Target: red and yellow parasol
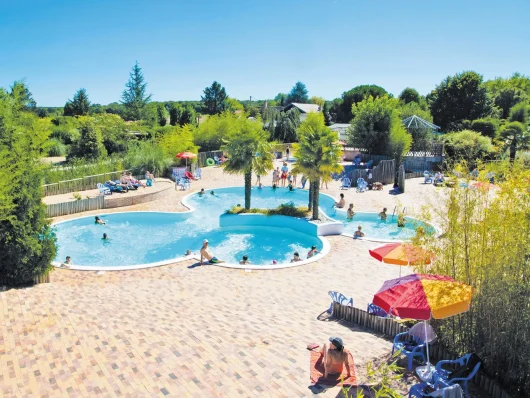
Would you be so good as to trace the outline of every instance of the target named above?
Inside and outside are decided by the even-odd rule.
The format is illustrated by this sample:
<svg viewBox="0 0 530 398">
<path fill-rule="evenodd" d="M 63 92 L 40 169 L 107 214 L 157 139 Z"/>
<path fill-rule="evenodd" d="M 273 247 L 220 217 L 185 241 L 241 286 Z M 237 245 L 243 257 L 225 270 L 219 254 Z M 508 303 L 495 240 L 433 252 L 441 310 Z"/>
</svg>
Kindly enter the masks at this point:
<svg viewBox="0 0 530 398">
<path fill-rule="evenodd" d="M 181 152 L 176 155 L 176 158 L 182 159 L 186 159 L 186 169 L 187 167 L 187 159 L 193 158 L 197 157 L 197 155 L 193 153 L 189 152 Z"/>
<path fill-rule="evenodd" d="M 433 254 L 411 244 L 393 243 L 389 243 L 369 251 L 370 255 L 377 260 L 385 263 L 403 266 L 425 264 L 430 264 Z M 401 274 L 401 268 L 400 270 L 400 276 Z"/>
</svg>

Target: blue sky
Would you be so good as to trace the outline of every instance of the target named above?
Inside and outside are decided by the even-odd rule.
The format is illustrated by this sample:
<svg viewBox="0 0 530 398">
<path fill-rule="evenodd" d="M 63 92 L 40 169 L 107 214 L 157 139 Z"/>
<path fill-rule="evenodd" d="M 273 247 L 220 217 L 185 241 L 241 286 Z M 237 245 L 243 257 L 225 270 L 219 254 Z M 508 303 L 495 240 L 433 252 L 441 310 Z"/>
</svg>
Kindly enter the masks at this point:
<svg viewBox="0 0 530 398">
<path fill-rule="evenodd" d="M 137 59 L 142 68 L 154 100 L 199 100 L 204 88 L 216 80 L 225 86 L 228 94 L 238 99 L 274 97 L 278 92 L 287 92 L 299 80 L 306 84 L 310 94 L 332 99 L 358 84 L 377 84 L 396 94 L 409 85 L 425 95 L 445 77 L 466 70 L 476 70 L 487 79 L 499 76 L 506 77 L 517 71 L 530 76 L 530 1 L 450 0 L 305 0 L 277 1 L 233 0 L 153 1 L 119 0 L 56 1 L 34 0 L 0 0 L 0 87 L 7 88 L 14 80 L 25 78 L 39 106 L 61 106 L 81 87 L 86 88 L 92 102 L 104 104 L 119 100 L 132 66 Z"/>
</svg>

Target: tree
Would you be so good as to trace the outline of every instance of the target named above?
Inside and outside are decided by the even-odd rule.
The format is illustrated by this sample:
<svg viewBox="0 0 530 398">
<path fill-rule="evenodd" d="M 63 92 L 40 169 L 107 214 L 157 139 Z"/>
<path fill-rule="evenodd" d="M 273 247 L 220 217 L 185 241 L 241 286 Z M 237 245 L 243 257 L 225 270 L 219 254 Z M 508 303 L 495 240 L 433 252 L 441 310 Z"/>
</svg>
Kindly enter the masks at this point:
<svg viewBox="0 0 530 398">
<path fill-rule="evenodd" d="M 172 162 L 172 159 L 166 156 L 162 147 L 152 139 L 147 141 L 134 141 L 130 142 L 125 159 L 125 166 L 137 174 L 143 174 L 147 169 L 156 176 L 163 175 Z"/>
<path fill-rule="evenodd" d="M 297 129 L 300 124 L 300 113 L 297 108 L 293 108 L 287 111 L 279 111 L 273 108 L 268 108 L 265 112 L 264 119 L 265 125 L 270 135 L 270 140 L 290 143 L 293 142 L 297 142 Z"/>
<path fill-rule="evenodd" d="M 329 126 L 334 123 L 333 122 L 331 115 L 329 111 L 329 107 L 327 103 L 328 102 L 324 102 L 323 109 L 323 113 L 325 120 L 325 125 L 327 126 Z"/>
<path fill-rule="evenodd" d="M 340 123 L 349 123 L 353 118 L 352 109 L 352 105 L 356 104 L 364 100 L 366 97 L 371 96 L 375 98 L 388 95 L 385 89 L 376 85 L 361 85 L 355 87 L 352 89 L 343 93 L 341 99 L 334 100 L 333 105 L 330 111 L 334 116 L 335 120 Z"/>
<path fill-rule="evenodd" d="M 95 115 L 93 119 L 95 128 L 101 132 L 102 141 L 106 151 L 109 155 L 115 153 L 124 153 L 127 149 L 129 140 L 131 139 L 131 135 L 129 134 L 129 130 L 132 126 L 127 126 L 123 119 L 117 115 L 103 113 L 105 114 Z"/>
<path fill-rule="evenodd" d="M 75 93 L 72 101 L 68 100 L 64 108 L 64 116 L 81 116 L 88 115 L 90 107 L 90 102 L 87 94 L 85 89 L 81 88 Z"/>
<path fill-rule="evenodd" d="M 210 87 L 206 87 L 203 92 L 205 94 L 200 98 L 203 103 L 203 109 L 204 113 L 211 115 L 221 114 L 226 108 L 226 101 L 228 97 L 225 88 L 218 82 L 214 81 Z"/>
<path fill-rule="evenodd" d="M 170 124 L 171 126 L 180 125 L 180 121 L 182 117 L 182 114 L 184 110 L 182 105 L 177 103 L 173 103 L 170 108 L 169 110 Z"/>
<path fill-rule="evenodd" d="M 194 145 L 193 140 L 193 131 L 191 125 L 186 125 L 182 127 L 178 126 L 171 128 L 171 130 L 158 138 L 158 143 L 163 150 L 166 158 L 174 158 L 179 152 L 187 152 L 198 153 L 198 146 Z"/>
<path fill-rule="evenodd" d="M 24 111 L 24 102 L 20 102 L 20 97 L 8 95 L 4 90 L 0 89 L 0 276 L 9 285 L 16 285 L 32 283 L 35 277 L 44 275 L 52 269 L 51 262 L 56 256 L 56 238 L 45 213 L 45 206 L 41 201 L 44 164 L 39 160 L 45 150 L 44 144 L 48 138 L 50 125 L 49 120 L 39 119 L 33 114 Z"/>
<path fill-rule="evenodd" d="M 305 84 L 299 81 L 299 82 L 295 83 L 295 84 L 287 96 L 286 101 L 287 104 L 294 103 L 306 103 L 309 101 L 308 92 L 307 88 L 306 88 Z"/>
<path fill-rule="evenodd" d="M 299 143 L 294 148 L 297 160 L 293 172 L 306 175 L 310 182 L 310 201 L 309 208 L 312 209 L 312 219 L 316 221 L 319 217 L 319 197 L 320 181 L 323 177 L 335 172 L 341 171 L 342 167 L 340 163 L 342 160 L 342 147 L 338 142 L 338 135 L 325 125 L 323 113 L 309 113 L 307 117 L 300 125 L 298 129 Z"/>
<path fill-rule="evenodd" d="M 77 143 L 74 144 L 69 154 L 69 158 L 83 158 L 91 160 L 96 160 L 108 155 L 103 144 L 101 130 L 96 125 L 94 120 L 89 117 L 83 117 L 80 120 L 80 137 Z"/>
<path fill-rule="evenodd" d="M 169 113 L 164 105 L 159 103 L 157 106 L 157 121 L 158 125 L 163 126 L 167 126 L 165 125 L 169 123 L 169 117 L 170 119 Z"/>
<path fill-rule="evenodd" d="M 514 106 L 510 109 L 509 118 L 510 122 L 519 122 L 526 126 L 527 125 L 529 121 L 530 109 L 530 105 L 529 105 L 525 103 L 519 103 Z"/>
<path fill-rule="evenodd" d="M 480 132 L 484 136 L 489 137 L 493 139 L 497 138 L 499 126 L 499 120 L 492 118 L 481 118 L 483 119 L 478 119 L 471 122 L 470 127 L 472 131 Z"/>
<path fill-rule="evenodd" d="M 29 89 L 24 80 L 15 81 L 11 87 L 10 86 L 11 90 L 10 94 L 14 101 L 13 111 L 30 111 L 36 109 L 36 101 L 33 99 L 32 94 Z"/>
<path fill-rule="evenodd" d="M 223 152 L 228 153 L 228 159 L 222 164 L 224 171 L 230 174 L 244 174 L 245 196 L 245 209 L 251 209 L 251 195 L 252 175 L 253 171 L 264 174 L 273 168 L 273 161 L 272 146 L 267 140 L 267 134 L 263 131 L 261 122 L 251 120 L 244 118 L 238 120 L 237 127 L 230 135 L 228 140 L 222 147 Z"/>
<path fill-rule="evenodd" d="M 285 106 L 287 101 L 286 100 L 287 98 L 287 94 L 282 93 L 278 93 L 275 97 L 274 100 L 279 106 Z"/>
<path fill-rule="evenodd" d="M 227 96 L 226 103 L 226 109 L 232 112 L 241 111 L 245 110 L 243 104 L 234 98 L 228 97 Z"/>
<path fill-rule="evenodd" d="M 517 151 L 530 149 L 530 134 L 527 129 L 522 123 L 518 121 L 514 121 L 504 125 L 500 132 L 500 136 L 504 139 L 507 146 L 509 150 L 509 154 L 510 162 L 514 162 L 516 155 Z"/>
<path fill-rule="evenodd" d="M 129 80 L 126 84 L 126 89 L 123 91 L 121 103 L 125 106 L 128 118 L 135 120 L 139 120 L 143 118 L 143 111 L 145 107 L 151 100 L 152 94 L 147 95 L 146 91 L 147 83 L 146 83 L 141 69 L 138 62 L 136 62 L 129 77 Z"/>
<path fill-rule="evenodd" d="M 218 150 L 229 137 L 232 131 L 236 131 L 238 127 L 237 128 L 239 117 L 229 112 L 222 113 L 224 114 L 210 116 L 202 123 L 197 128 L 194 133 L 194 141 L 195 145 L 199 146 L 201 151 L 213 151 Z"/>
<path fill-rule="evenodd" d="M 325 103 L 326 102 L 324 98 L 316 96 L 312 96 L 310 100 L 310 101 L 312 104 L 316 104 L 320 106 L 320 107 L 324 107 Z"/>
<path fill-rule="evenodd" d="M 400 93 L 399 98 L 404 104 L 407 104 L 411 102 L 414 102 L 419 104 L 420 100 L 420 96 L 418 92 L 415 89 L 407 87 Z"/>
<path fill-rule="evenodd" d="M 492 101 L 485 88 L 482 83 L 483 77 L 474 71 L 467 71 L 453 76 L 449 76 L 440 83 L 427 97 L 432 115 L 434 119 L 434 123 L 441 126 L 442 130 L 458 129 L 458 125 L 464 120 L 473 120 L 488 116 L 492 110 Z"/>
<path fill-rule="evenodd" d="M 526 100 L 526 95 L 521 89 L 511 87 L 507 87 L 500 90 L 494 98 L 494 105 L 501 109 L 501 119 L 507 119 L 510 113 L 510 109 L 517 104 Z"/>
<path fill-rule="evenodd" d="M 348 131 L 349 144 L 355 147 L 364 149 L 370 154 L 388 155 L 394 157 L 399 161 L 404 154 L 409 150 L 412 139 L 410 135 L 406 131 L 400 119 L 398 109 L 399 101 L 393 98 L 386 96 L 375 98 L 371 96 L 352 106 L 352 110 L 354 117 L 352 124 Z"/>
<path fill-rule="evenodd" d="M 471 167 L 475 167 L 478 161 L 488 158 L 494 151 L 491 138 L 483 136 L 478 132 L 467 130 L 448 134 L 445 135 L 445 150 L 449 158 L 454 162 L 466 161 Z"/>
</svg>

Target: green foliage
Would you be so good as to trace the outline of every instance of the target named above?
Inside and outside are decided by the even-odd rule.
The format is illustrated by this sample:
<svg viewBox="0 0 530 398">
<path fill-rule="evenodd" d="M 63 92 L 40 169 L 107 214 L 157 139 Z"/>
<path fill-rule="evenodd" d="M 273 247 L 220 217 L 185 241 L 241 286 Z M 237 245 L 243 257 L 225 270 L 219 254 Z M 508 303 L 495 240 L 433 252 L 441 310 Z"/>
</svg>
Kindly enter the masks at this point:
<svg viewBox="0 0 530 398">
<path fill-rule="evenodd" d="M 492 101 L 485 88 L 482 83 L 483 77 L 474 71 L 467 71 L 453 76 L 449 76 L 440 83 L 427 97 L 432 115 L 433 115 L 435 125 L 440 125 L 443 131 L 459 129 L 458 125 L 464 120 L 475 120 L 489 115 L 492 110 Z"/>
<path fill-rule="evenodd" d="M 152 94 L 147 95 L 146 89 L 147 85 L 144 78 L 143 74 L 138 62 L 136 62 L 129 77 L 129 80 L 126 84 L 126 88 L 123 92 L 121 102 L 125 108 L 127 118 L 134 120 L 138 120 L 142 119 L 145 106 L 151 101 Z"/>
<path fill-rule="evenodd" d="M 280 106 L 285 106 L 288 104 L 287 101 L 287 94 L 281 93 L 279 93 L 275 96 L 274 101 Z M 271 105 L 272 107 L 272 104 Z"/>
<path fill-rule="evenodd" d="M 300 82 L 296 82 L 287 96 L 286 101 L 285 99 L 286 104 L 295 103 L 307 103 L 309 102 L 308 91 L 304 83 Z"/>
<path fill-rule="evenodd" d="M 407 87 L 400 93 L 399 98 L 404 104 L 408 104 L 409 103 L 414 102 L 419 104 L 420 100 L 420 95 L 417 90 Z"/>
<path fill-rule="evenodd" d="M 186 152 L 198 153 L 198 147 L 193 142 L 193 131 L 191 125 L 186 125 L 182 127 L 178 126 L 174 127 L 168 132 L 164 134 L 157 139 L 158 143 L 163 150 L 165 157 L 174 159 L 176 155 L 181 152 Z"/>
<path fill-rule="evenodd" d="M 49 135 L 49 121 L 37 118 L 34 114 L 26 113 L 19 98 L 5 95 L 4 91 L 0 89 L 0 275 L 11 285 L 32 283 L 34 276 L 46 274 L 51 268 L 51 263 L 56 253 L 56 238 L 45 216 L 45 205 L 41 203 L 43 165 L 39 159 L 44 150 L 44 145 Z"/>
<path fill-rule="evenodd" d="M 144 141 L 130 142 L 128 150 L 124 160 L 126 168 L 137 174 L 143 174 L 147 170 L 154 174 L 155 176 L 164 175 L 173 160 L 166 155 L 163 148 L 159 144 L 152 140 L 149 141 Z"/>
<path fill-rule="evenodd" d="M 333 122 L 331 115 L 329 111 L 329 107 L 327 102 L 325 102 L 323 106 L 323 110 L 322 110 L 324 117 L 326 126 L 329 126 L 334 123 Z"/>
<path fill-rule="evenodd" d="M 204 113 L 211 115 L 216 115 L 221 113 L 225 110 L 227 105 L 226 101 L 228 97 L 225 88 L 218 82 L 214 81 L 210 87 L 206 87 L 203 92 L 204 96 L 201 96 L 201 100 L 203 103 L 203 109 Z"/>
<path fill-rule="evenodd" d="M 199 146 L 201 151 L 210 151 L 219 150 L 224 141 L 228 138 L 231 132 L 236 130 L 240 118 L 230 112 L 226 112 L 220 115 L 209 116 L 203 123 L 201 123 L 194 133 L 194 141 L 195 145 Z"/>
<path fill-rule="evenodd" d="M 495 162 L 495 168 L 479 167 L 479 182 L 488 182 L 488 172 L 496 171 L 496 188 L 456 189 L 446 191 L 436 200 L 437 206 L 430 206 L 425 212 L 435 216 L 438 224 L 444 233 L 442 238 L 422 236 L 417 243 L 433 253 L 436 261 L 424 267 L 417 267 L 416 271 L 448 275 L 473 287 L 474 293 L 469 311 L 459 316 L 435 321 L 433 325 L 441 343 L 454 352 L 462 354 L 474 351 L 482 358 L 482 368 L 512 390 L 513 396 L 527 396 L 530 392 L 530 379 L 527 374 L 530 361 L 530 346 L 527 342 L 530 322 L 530 197 L 528 189 L 530 170 L 525 170 L 516 162 L 513 166 L 508 162 Z M 463 164 L 460 169 L 468 171 L 468 165 Z"/>
<path fill-rule="evenodd" d="M 310 203 L 308 207 L 312 210 L 312 219 L 318 219 L 319 213 L 319 194 L 320 180 L 328 178 L 332 172 L 340 172 L 342 168 L 341 163 L 343 154 L 342 147 L 338 142 L 338 135 L 325 125 L 323 113 L 309 113 L 298 129 L 299 143 L 294 145 L 294 150 L 297 161 L 293 169 L 293 173 L 306 175 L 310 182 Z"/>
<path fill-rule="evenodd" d="M 59 167 L 54 167 L 50 165 L 44 168 L 43 173 L 44 184 L 50 184 L 73 179 L 80 178 L 84 176 L 88 176 L 123 170 L 124 168 L 121 158 L 112 157 L 104 160 L 100 159 L 94 162 L 89 162 L 84 159 L 73 159 L 68 161 L 68 163 Z"/>
<path fill-rule="evenodd" d="M 481 118 L 483 119 L 478 119 L 471 122 L 470 127 L 472 131 L 480 132 L 484 136 L 489 137 L 493 139 L 497 138 L 498 134 L 499 126 L 499 120 L 492 118 Z"/>
<path fill-rule="evenodd" d="M 48 156 L 65 156 L 67 152 L 67 147 L 60 139 L 56 138 L 51 138 L 46 142 L 45 146 L 47 150 Z"/>
<path fill-rule="evenodd" d="M 74 192 L 72 195 L 75 200 L 77 201 L 82 200 L 82 197 L 80 193 L 78 192 Z"/>
<path fill-rule="evenodd" d="M 93 120 L 96 127 L 101 133 L 103 144 L 108 154 L 121 153 L 126 151 L 128 143 L 131 138 L 129 132 L 129 128 L 120 116 L 112 114 L 102 114 L 93 116 Z M 130 128 L 135 124 L 129 124 Z"/>
<path fill-rule="evenodd" d="M 194 108 L 190 105 L 185 105 L 185 106 L 175 103 L 171 105 L 169 110 L 170 120 L 170 124 L 173 126 L 178 125 L 182 126 L 186 124 L 196 124 L 196 113 Z"/>
<path fill-rule="evenodd" d="M 521 91 L 528 98 L 530 98 L 530 77 L 523 75 L 519 73 L 515 73 L 509 78 L 505 79 L 499 77 L 485 82 L 484 85 L 490 94 L 493 98 L 497 97 L 502 90 L 507 89 L 516 89 Z"/>
<path fill-rule="evenodd" d="M 228 155 L 228 159 L 222 164 L 225 172 L 232 174 L 244 174 L 245 180 L 245 208 L 250 210 L 251 200 L 251 191 L 252 175 L 253 171 L 264 174 L 273 168 L 273 158 L 271 145 L 267 140 L 267 134 L 263 131 L 261 122 L 257 121 L 252 121 L 246 118 L 237 118 L 234 130 L 231 131 L 221 150 Z"/>
<path fill-rule="evenodd" d="M 375 98 L 389 95 L 384 88 L 376 85 L 361 85 L 343 93 L 341 99 L 334 100 L 330 111 L 335 121 L 339 123 L 348 123 L 353 119 L 352 106 L 362 101 L 367 97 L 371 96 Z"/>
<path fill-rule="evenodd" d="M 398 108 L 399 118 L 402 120 L 414 115 L 419 117 L 432 123 L 433 119 L 424 100 L 420 100 L 421 105 L 415 102 L 410 102 Z M 432 130 L 429 128 L 411 128 L 407 130 L 412 137 L 413 147 L 419 150 L 423 150 L 428 144 L 429 146 L 432 139 Z"/>
<path fill-rule="evenodd" d="M 351 107 L 354 118 L 348 133 L 350 144 L 358 148 L 362 148 L 366 150 L 371 154 L 386 155 L 397 158 L 398 162 L 405 153 L 410 149 L 412 138 L 403 125 L 400 118 L 398 109 L 399 105 L 399 100 L 385 96 L 376 98 L 368 97 Z"/>
<path fill-rule="evenodd" d="M 72 101 L 68 100 L 64 108 L 64 116 L 81 116 L 88 115 L 90 107 L 90 102 L 87 94 L 85 89 L 81 88 L 75 93 Z"/>
<path fill-rule="evenodd" d="M 522 90 L 515 88 L 511 87 L 507 87 L 500 90 L 494 98 L 494 102 L 495 106 L 501 109 L 501 119 L 507 119 L 509 115 L 511 108 L 516 105 L 526 100 L 526 94 Z"/>
<path fill-rule="evenodd" d="M 226 110 L 228 110 L 232 112 L 238 111 L 242 111 L 245 109 L 244 108 L 243 104 L 234 98 L 228 97 L 227 96 L 226 103 Z"/>
<path fill-rule="evenodd" d="M 310 103 L 320 105 L 318 106 L 324 107 L 324 106 L 326 102 L 324 98 L 316 96 L 312 96 L 310 99 Z"/>
<path fill-rule="evenodd" d="M 92 118 L 86 116 L 79 118 L 80 128 L 79 126 L 80 135 L 79 139 L 72 147 L 68 157 L 69 159 L 74 158 L 84 158 L 88 160 L 94 160 L 102 158 L 108 154 L 103 144 L 102 134 L 101 131 Z"/>
<path fill-rule="evenodd" d="M 448 134 L 445 135 L 445 150 L 450 159 L 451 159 L 455 162 L 466 160 L 473 168 L 479 160 L 486 159 L 492 155 L 494 151 L 491 138 L 483 136 L 478 132 L 467 130 Z"/>
<path fill-rule="evenodd" d="M 36 101 L 33 99 L 32 94 L 29 89 L 24 80 L 18 80 L 20 81 L 15 81 L 11 87 L 10 86 L 11 90 L 10 94 L 14 101 L 13 106 L 13 112 L 26 111 L 30 111 L 35 110 L 36 106 Z"/>
<path fill-rule="evenodd" d="M 530 149 L 530 133 L 524 125 L 518 121 L 514 121 L 506 124 L 502 128 L 500 132 L 501 136 L 504 140 L 506 147 L 509 148 L 510 161 L 512 162 L 515 160 L 517 151 L 526 150 Z"/>
<path fill-rule="evenodd" d="M 273 108 L 269 108 L 265 111 L 264 120 L 270 135 L 270 140 L 288 143 L 296 142 L 298 141 L 297 134 L 297 130 L 300 125 L 300 113 L 297 108 L 293 108 L 287 111 L 279 111 Z"/>
<path fill-rule="evenodd" d="M 157 103 L 157 124 L 161 126 L 165 126 L 169 124 L 169 120 L 170 116 L 169 113 L 166 108 L 163 104 L 159 103 L 158 105 Z"/>
<path fill-rule="evenodd" d="M 514 106 L 510 109 L 509 116 L 509 120 L 512 122 L 519 122 L 526 126 L 529 122 L 530 110 L 530 105 L 525 103 L 519 103 Z"/>
<path fill-rule="evenodd" d="M 276 208 L 272 209 L 262 209 L 256 208 L 246 209 L 240 206 L 235 206 L 225 212 L 225 214 L 263 214 L 268 216 L 277 215 L 281 215 L 299 218 L 303 218 L 307 216 L 309 212 L 308 207 L 300 206 L 295 206 L 293 202 L 288 202 L 290 203 L 282 204 Z"/>
</svg>

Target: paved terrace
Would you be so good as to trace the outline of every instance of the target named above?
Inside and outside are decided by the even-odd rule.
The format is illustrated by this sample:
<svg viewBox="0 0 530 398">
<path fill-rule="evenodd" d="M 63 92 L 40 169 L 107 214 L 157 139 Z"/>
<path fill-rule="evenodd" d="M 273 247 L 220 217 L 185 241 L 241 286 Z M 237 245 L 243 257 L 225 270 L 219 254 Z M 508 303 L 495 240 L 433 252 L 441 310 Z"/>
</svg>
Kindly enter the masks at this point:
<svg viewBox="0 0 530 398">
<path fill-rule="evenodd" d="M 308 265 L 283 270 L 246 272 L 212 266 L 192 267 L 193 261 L 142 270 L 98 273 L 57 269 L 52 273 L 51 283 L 23 289 L 13 289 L 0 293 L 0 395 L 5 397 L 112 396 L 239 397 L 299 397 L 314 396 L 310 389 L 308 342 L 324 343 L 330 335 L 340 335 L 354 355 L 359 382 L 366 381 L 363 370 L 367 362 L 389 353 L 392 344 L 366 330 L 334 321 L 317 320 L 318 316 L 329 307 L 328 290 L 337 290 L 353 296 L 356 306 L 364 309 L 384 280 L 397 277 L 399 272 L 396 266 L 379 263 L 369 257 L 368 250 L 379 244 L 335 236 L 328 238 L 333 249 L 323 260 Z M 397 201 L 386 188 L 383 192 L 357 193 L 353 190 L 345 191 L 346 201 L 355 203 L 356 210 L 378 210 L 384 206 L 392 210 Z M 399 196 L 400 203 L 408 207 L 408 214 L 420 211 L 421 205 L 434 197 L 435 187 L 421 185 L 421 179 L 407 180 L 407 193 Z M 192 190 L 242 184 L 242 177 L 225 175 L 218 167 L 203 170 L 204 180 L 193 183 Z M 164 199 L 111 211 L 134 210 L 182 211 L 180 200 L 186 192 L 170 190 Z M 332 182 L 324 192 L 338 196 L 339 182 Z M 321 393 L 320 397 L 336 397 L 340 393 L 337 387 Z M 56 218 L 69 219 L 79 215 Z"/>
</svg>

